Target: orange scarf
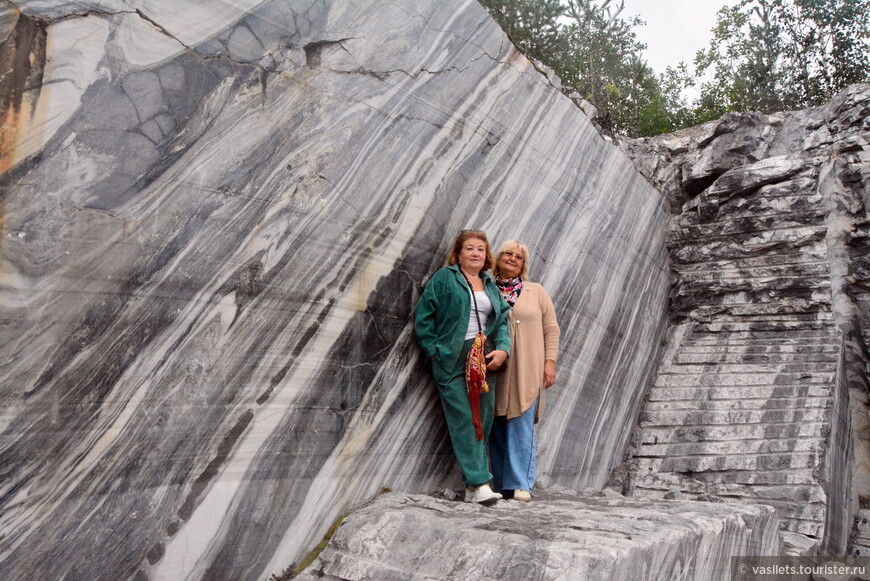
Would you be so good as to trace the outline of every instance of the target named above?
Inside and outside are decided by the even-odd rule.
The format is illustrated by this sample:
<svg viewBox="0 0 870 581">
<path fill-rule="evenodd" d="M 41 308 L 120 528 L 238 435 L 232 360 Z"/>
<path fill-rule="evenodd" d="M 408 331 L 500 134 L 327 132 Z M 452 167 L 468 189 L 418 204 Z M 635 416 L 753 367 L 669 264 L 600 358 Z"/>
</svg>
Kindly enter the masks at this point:
<svg viewBox="0 0 870 581">
<path fill-rule="evenodd" d="M 466 363 L 466 383 L 473 423 L 478 441 L 484 439 L 480 411 L 480 394 L 488 392 L 489 387 L 486 381 L 486 361 L 484 355 L 484 345 L 486 338 L 483 332 L 479 332 L 476 336 L 472 345 L 469 350 Z"/>
</svg>

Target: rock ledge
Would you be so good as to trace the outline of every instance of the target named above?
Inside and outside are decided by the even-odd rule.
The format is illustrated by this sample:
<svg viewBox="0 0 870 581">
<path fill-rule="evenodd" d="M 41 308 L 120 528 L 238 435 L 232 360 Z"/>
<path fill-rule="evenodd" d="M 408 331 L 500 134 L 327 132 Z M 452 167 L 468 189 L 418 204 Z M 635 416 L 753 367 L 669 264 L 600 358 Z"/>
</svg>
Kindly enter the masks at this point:
<svg viewBox="0 0 870 581">
<path fill-rule="evenodd" d="M 490 508 L 416 494 L 388 493 L 347 517 L 319 558 L 296 579 L 365 580 L 492 579 L 526 581 L 530 580 L 699 579 L 728 578 L 731 555 L 771 555 L 779 553 L 778 519 L 771 507 L 688 501 L 657 501 L 607 497 L 593 493 L 542 492 L 529 504 L 505 500 Z"/>
</svg>

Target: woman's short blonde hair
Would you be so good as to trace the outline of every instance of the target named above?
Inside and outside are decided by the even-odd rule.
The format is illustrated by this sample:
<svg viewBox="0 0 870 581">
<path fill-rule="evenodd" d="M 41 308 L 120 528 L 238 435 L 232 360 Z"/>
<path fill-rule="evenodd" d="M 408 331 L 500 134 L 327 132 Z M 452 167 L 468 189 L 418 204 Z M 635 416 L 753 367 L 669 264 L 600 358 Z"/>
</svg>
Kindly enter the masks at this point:
<svg viewBox="0 0 870 581">
<path fill-rule="evenodd" d="M 495 263 L 486 233 L 482 231 L 472 230 L 463 230 L 456 238 L 452 247 L 448 255 L 447 264 L 449 266 L 456 265 L 463 246 L 468 239 L 478 239 L 484 241 L 486 250 L 484 263 L 481 272 L 491 269 Z"/>
<path fill-rule="evenodd" d="M 519 241 L 517 240 L 507 240 L 501 244 L 498 251 L 495 256 L 493 271 L 493 275 L 498 279 L 500 276 L 498 262 L 501 256 L 508 250 L 519 248 L 523 256 L 523 263 L 521 269 L 520 276 L 526 279 L 528 275 L 528 271 L 530 260 L 530 253 L 528 247 Z"/>
</svg>

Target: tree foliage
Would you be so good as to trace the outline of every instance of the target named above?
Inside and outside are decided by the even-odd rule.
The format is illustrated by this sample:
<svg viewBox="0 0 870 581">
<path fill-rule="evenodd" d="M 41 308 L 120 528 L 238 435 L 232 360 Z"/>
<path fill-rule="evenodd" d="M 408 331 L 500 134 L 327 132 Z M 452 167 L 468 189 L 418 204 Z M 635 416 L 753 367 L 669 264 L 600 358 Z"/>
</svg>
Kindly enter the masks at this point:
<svg viewBox="0 0 870 581">
<path fill-rule="evenodd" d="M 716 118 L 727 112 L 757 110 L 768 112 L 818 105 L 849 84 L 870 81 L 870 0 L 742 0 L 720 9 L 709 47 L 696 55 L 694 72 L 684 62 L 658 76 L 641 56 L 646 47 L 638 41 L 634 29 L 645 24 L 636 16 L 624 16 L 623 0 L 481 0 L 513 41 L 529 58 L 540 60 L 555 71 L 569 90 L 576 90 L 599 110 L 599 122 L 606 131 L 633 136 L 655 135 Z M 690 105 L 685 97 L 687 88 L 697 86 L 698 98 Z"/>
<path fill-rule="evenodd" d="M 578 92 L 598 108 L 598 122 L 608 131 L 633 135 L 659 133 L 677 128 L 668 107 L 676 95 L 663 93 L 662 84 L 641 56 L 645 46 L 637 40 L 634 28 L 644 23 L 637 17 L 622 18 L 625 3 L 615 0 L 481 0 L 516 45 L 530 58 L 539 60 L 554 70 L 565 85 Z"/>
<path fill-rule="evenodd" d="M 720 9 L 709 48 L 698 53 L 695 62 L 697 75 L 713 77 L 701 85 L 701 95 L 696 108 L 696 117 L 701 120 L 717 117 L 727 111 L 759 110 L 765 112 L 801 108 L 820 104 L 848 85 L 870 80 L 870 5 L 867 0 L 742 0 L 733 6 Z"/>
<path fill-rule="evenodd" d="M 537 59 L 545 63 L 558 63 L 564 60 L 568 48 L 567 39 L 563 33 L 560 18 L 564 15 L 566 8 L 560 0 L 486 0 L 482 3 L 519 49 L 530 58 Z"/>
</svg>

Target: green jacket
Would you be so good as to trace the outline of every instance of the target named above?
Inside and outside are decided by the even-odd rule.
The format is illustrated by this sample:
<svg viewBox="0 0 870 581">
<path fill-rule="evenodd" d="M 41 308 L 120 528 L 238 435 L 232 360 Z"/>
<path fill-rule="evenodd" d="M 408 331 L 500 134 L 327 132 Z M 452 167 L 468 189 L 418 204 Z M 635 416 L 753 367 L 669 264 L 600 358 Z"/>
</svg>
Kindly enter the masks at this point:
<svg viewBox="0 0 870 581">
<path fill-rule="evenodd" d="M 415 322 L 415 333 L 419 344 L 432 363 L 433 372 L 437 377 L 452 370 L 461 354 L 471 310 L 471 298 L 468 285 L 456 264 L 439 269 L 429 281 L 416 307 Z M 508 318 L 509 307 L 488 274 L 481 273 L 485 290 L 495 310 L 486 323 L 485 334 L 493 340 L 497 349 L 510 353 L 511 345 Z"/>
</svg>

